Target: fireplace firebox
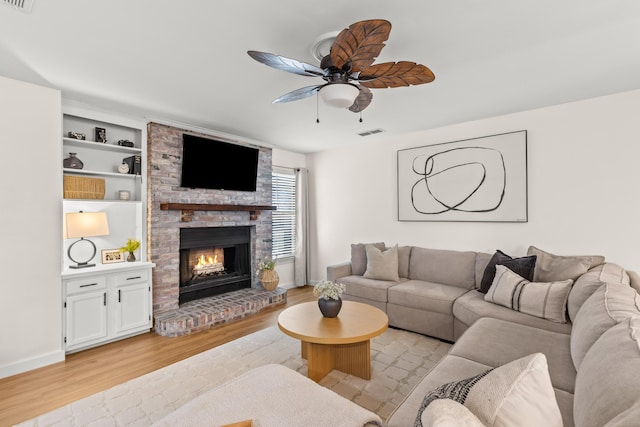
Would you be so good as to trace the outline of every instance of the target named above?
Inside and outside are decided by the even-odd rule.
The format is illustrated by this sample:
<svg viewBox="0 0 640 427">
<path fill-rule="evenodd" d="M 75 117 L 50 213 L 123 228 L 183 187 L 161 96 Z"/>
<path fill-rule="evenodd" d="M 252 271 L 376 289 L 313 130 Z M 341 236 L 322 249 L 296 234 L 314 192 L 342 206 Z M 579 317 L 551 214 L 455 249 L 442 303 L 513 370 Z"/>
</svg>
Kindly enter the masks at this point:
<svg viewBox="0 0 640 427">
<path fill-rule="evenodd" d="M 184 228 L 180 229 L 180 277 L 179 300 L 180 304 L 190 301 L 245 288 L 251 288 L 251 259 L 250 255 L 251 237 L 251 227 L 245 227 L 218 227 Z"/>
</svg>

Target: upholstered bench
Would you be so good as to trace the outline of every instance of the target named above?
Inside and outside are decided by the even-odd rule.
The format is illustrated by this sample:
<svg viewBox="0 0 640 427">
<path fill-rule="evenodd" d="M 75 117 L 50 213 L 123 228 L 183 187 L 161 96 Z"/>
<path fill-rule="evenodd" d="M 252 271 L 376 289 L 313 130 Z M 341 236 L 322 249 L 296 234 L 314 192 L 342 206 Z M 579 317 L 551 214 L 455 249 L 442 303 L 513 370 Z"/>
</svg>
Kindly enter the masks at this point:
<svg viewBox="0 0 640 427">
<path fill-rule="evenodd" d="M 252 420 L 254 427 L 320 426 L 335 427 L 363 427 L 382 426 L 382 421 L 376 414 L 365 409 L 316 383 L 293 370 L 281 365 L 269 364 L 251 370 L 195 398 L 158 421 L 153 425 L 170 427 L 181 426 L 220 426 L 239 422 L 245 420 Z"/>
</svg>

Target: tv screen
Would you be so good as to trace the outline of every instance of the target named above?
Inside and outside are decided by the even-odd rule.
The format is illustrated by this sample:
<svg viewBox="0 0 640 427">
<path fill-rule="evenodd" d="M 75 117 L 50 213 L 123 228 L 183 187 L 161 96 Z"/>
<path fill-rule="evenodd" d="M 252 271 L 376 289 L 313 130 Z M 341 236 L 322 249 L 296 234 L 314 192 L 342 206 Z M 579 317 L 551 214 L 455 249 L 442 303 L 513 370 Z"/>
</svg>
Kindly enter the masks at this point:
<svg viewBox="0 0 640 427">
<path fill-rule="evenodd" d="M 183 134 L 183 145 L 181 187 L 207 189 L 212 189 L 255 192 L 257 174 L 259 149 L 187 134 Z"/>
</svg>

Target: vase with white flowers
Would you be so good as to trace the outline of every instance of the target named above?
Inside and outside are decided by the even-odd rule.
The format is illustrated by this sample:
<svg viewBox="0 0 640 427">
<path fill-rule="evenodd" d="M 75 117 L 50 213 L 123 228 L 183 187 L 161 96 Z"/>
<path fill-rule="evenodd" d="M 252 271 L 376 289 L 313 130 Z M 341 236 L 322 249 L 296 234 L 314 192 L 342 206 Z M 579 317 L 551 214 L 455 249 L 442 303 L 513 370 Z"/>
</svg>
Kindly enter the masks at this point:
<svg viewBox="0 0 640 427">
<path fill-rule="evenodd" d="M 324 317 L 331 318 L 337 317 L 342 306 L 341 294 L 346 290 L 344 284 L 328 281 L 323 281 L 314 286 L 313 292 L 314 296 L 318 297 L 318 302 L 319 308 Z"/>
<path fill-rule="evenodd" d="M 277 272 L 275 269 L 276 264 L 276 260 L 266 257 L 259 263 L 257 272 L 256 273 L 259 277 L 259 279 L 264 289 L 269 291 L 274 290 L 277 286 L 279 282 L 279 277 Z"/>
</svg>

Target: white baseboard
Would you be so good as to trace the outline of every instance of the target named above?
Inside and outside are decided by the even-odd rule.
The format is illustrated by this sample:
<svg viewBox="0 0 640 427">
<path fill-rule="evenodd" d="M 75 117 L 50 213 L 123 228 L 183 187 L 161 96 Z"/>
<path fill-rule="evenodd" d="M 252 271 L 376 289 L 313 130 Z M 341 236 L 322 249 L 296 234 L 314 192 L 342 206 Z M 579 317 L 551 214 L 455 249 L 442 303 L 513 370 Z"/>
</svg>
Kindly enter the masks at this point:
<svg viewBox="0 0 640 427">
<path fill-rule="evenodd" d="M 25 372 L 52 364 L 60 362 L 65 360 L 65 352 L 61 350 L 15 363 L 6 365 L 0 366 L 0 378 L 4 378 Z"/>
</svg>

